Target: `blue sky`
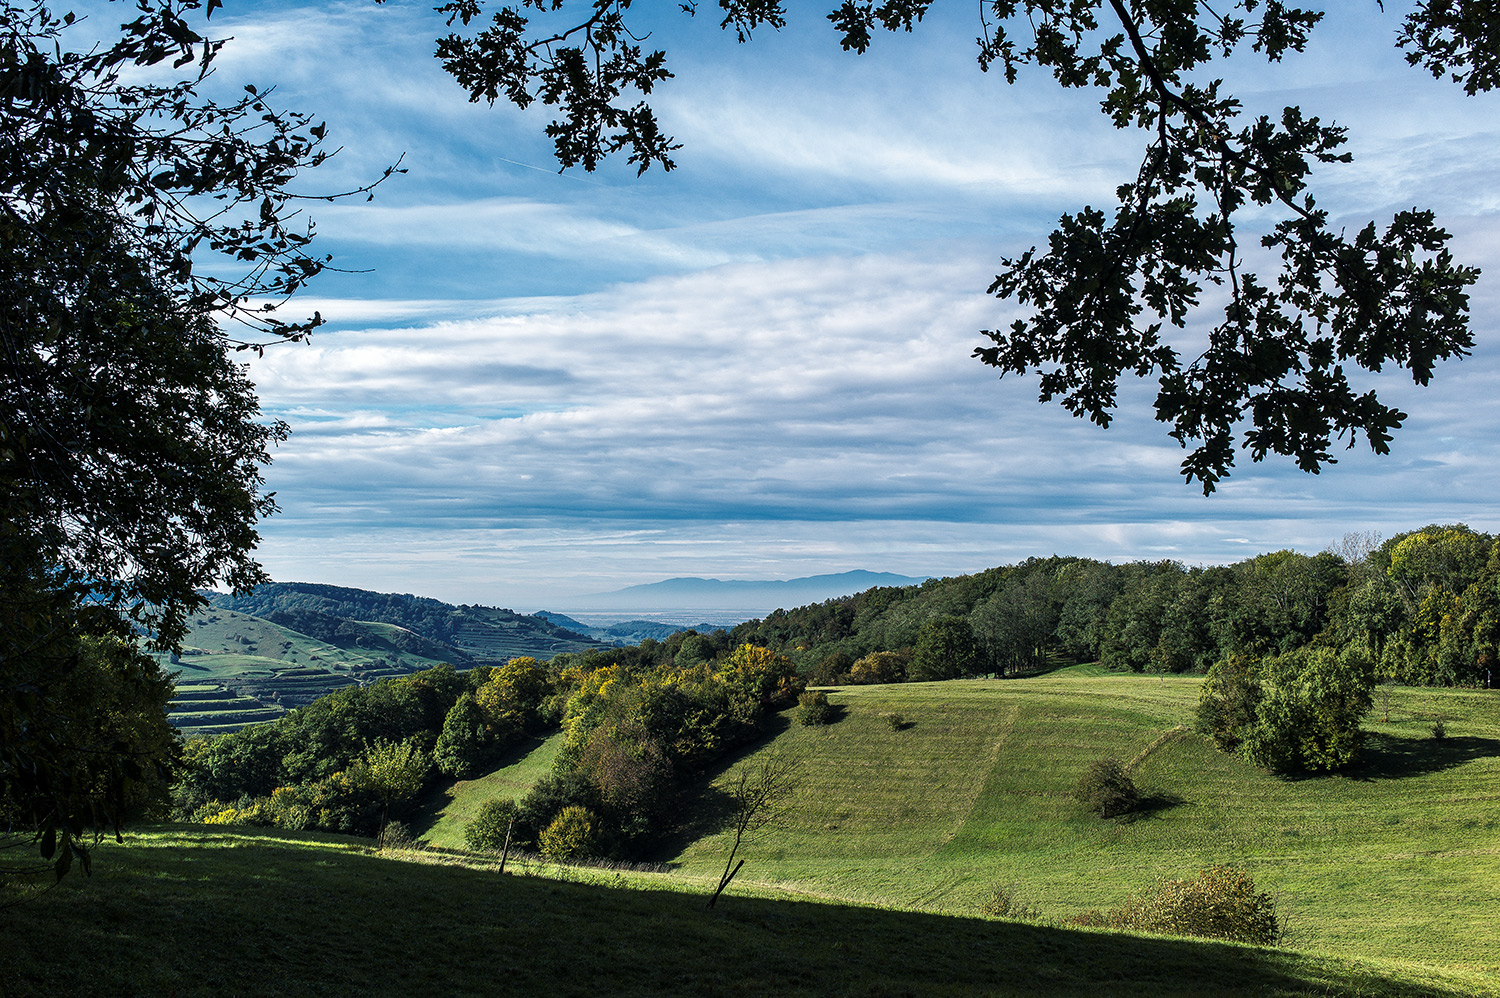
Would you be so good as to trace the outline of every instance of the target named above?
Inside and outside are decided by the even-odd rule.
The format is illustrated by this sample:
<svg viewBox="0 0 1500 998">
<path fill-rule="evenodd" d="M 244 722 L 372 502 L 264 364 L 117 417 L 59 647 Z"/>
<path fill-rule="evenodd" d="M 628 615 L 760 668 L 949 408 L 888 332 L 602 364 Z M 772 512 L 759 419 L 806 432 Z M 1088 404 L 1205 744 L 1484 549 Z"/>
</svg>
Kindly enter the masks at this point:
<svg viewBox="0 0 1500 998">
<path fill-rule="evenodd" d="M 1044 240 L 1059 213 L 1111 199 L 1139 162 L 1140 138 L 1108 128 L 1089 93 L 1063 92 L 1037 72 L 1013 87 L 974 66 L 975 5 L 945 4 L 913 35 L 882 36 L 864 58 L 841 52 L 818 4 L 793 3 L 790 27 L 741 46 L 719 32 L 712 8 L 649 25 L 676 75 L 654 100 L 665 129 L 683 143 L 676 172 L 639 177 L 621 161 L 593 174 L 554 171 L 544 113 L 471 104 L 431 57 L 439 24 L 427 3 L 227 3 L 213 23 L 232 37 L 217 71 L 224 86 L 276 84 L 279 103 L 326 117 L 340 156 L 305 181 L 313 192 L 366 181 L 404 153 L 408 173 L 386 182 L 374 201 L 314 206 L 322 247 L 352 272 L 323 275 L 301 303 L 330 319 L 309 345 L 274 347 L 252 365 L 265 410 L 293 427 L 267 475 L 283 511 L 262 526 L 261 558 L 273 576 L 533 609 L 567 609 L 570 596 L 682 575 L 770 579 L 862 568 L 916 575 L 949 575 L 1049 553 L 1221 563 L 1284 547 L 1317 552 L 1353 529 L 1392 533 L 1437 521 L 1500 529 L 1495 276 L 1500 276 L 1500 105 L 1494 95 L 1471 98 L 1406 66 L 1391 44 L 1404 5 L 1337 4 L 1309 53 L 1271 67 L 1246 59 L 1221 67 L 1252 113 L 1294 104 L 1350 127 L 1355 165 L 1322 171 L 1318 200 L 1351 226 L 1415 205 L 1433 207 L 1454 234 L 1457 257 L 1487 270 L 1473 300 L 1478 349 L 1419 391 L 1397 372 L 1375 381 L 1412 415 L 1385 459 L 1358 447 L 1316 478 L 1281 462 L 1242 466 L 1211 499 L 1177 476 L 1181 452 L 1150 417 L 1153 383 L 1127 385 L 1115 427 L 1105 432 L 1036 401 L 1034 380 L 997 378 L 969 357 L 982 329 L 1007 323 L 1012 308 L 983 294 L 1003 258 Z"/>
</svg>

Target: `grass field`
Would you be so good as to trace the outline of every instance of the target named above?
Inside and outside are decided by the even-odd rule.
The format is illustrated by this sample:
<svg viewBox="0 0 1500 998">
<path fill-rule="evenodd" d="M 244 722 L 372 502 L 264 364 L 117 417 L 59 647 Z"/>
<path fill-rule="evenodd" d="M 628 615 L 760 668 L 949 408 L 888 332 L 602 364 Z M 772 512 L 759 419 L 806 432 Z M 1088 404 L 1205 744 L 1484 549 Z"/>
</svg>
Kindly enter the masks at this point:
<svg viewBox="0 0 1500 998">
<path fill-rule="evenodd" d="M 42 898 L 0 912 L 0 993 L 11 996 L 245 995 L 788 996 L 1133 996 L 1167 998 L 1208 995 L 1251 998 L 1497 998 L 1496 980 L 1467 972 L 1275 949 L 1105 933 L 799 898 L 764 889 L 737 892 L 706 912 L 704 884 L 678 876 L 513 867 L 502 877 L 491 862 L 385 852 L 336 836 L 178 826 L 134 835 L 127 846 L 101 846 L 92 879 L 74 875 Z"/>
<path fill-rule="evenodd" d="M 517 864 L 500 877 L 493 857 L 456 855 L 465 819 L 489 796 L 517 796 L 551 765 L 560 737 L 518 751 L 494 772 L 432 799 L 412 831 L 439 850 L 387 852 L 339 836 L 193 827 L 153 829 L 99 850 L 92 879 L 72 876 L 53 892 L 0 914 L 0 994 L 361 994 L 474 993 L 572 995 L 1194 995 L 1500 998 L 1500 693 L 1396 689 L 1389 724 L 1374 720 L 1366 762 L 1343 776 L 1280 780 L 1219 752 L 1188 730 L 1199 680 L 1107 675 L 1081 667 L 1031 679 L 847 688 L 830 693 L 843 715 L 827 728 L 804 728 L 783 717 L 775 733 L 695 788 L 686 813 L 689 831 L 661 851 L 667 874 Z M 1162 876 L 1185 876 L 1219 861 L 1244 865 L 1290 919 L 1287 945 L 1274 949 L 1069 929 L 1069 915 L 1115 904 Z M 713 824 L 723 785 L 739 767 L 773 751 L 800 760 L 802 780 L 784 824 L 755 833 L 742 846 L 745 868 L 712 913 L 702 906 L 729 846 Z M 1104 821 L 1085 814 L 1069 795 L 1080 771 L 1103 754 L 1126 761 L 1154 804 L 1137 821 Z M 992 885 L 1010 886 L 1043 913 L 1035 922 L 983 918 L 977 904 Z M 1430 726 L 1441 717 L 1449 737 L 1434 740 Z"/>
<path fill-rule="evenodd" d="M 474 780 L 460 781 L 448 787 L 441 788 L 430 795 L 411 824 L 411 837 L 422 844 L 444 848 L 465 849 L 464 828 L 486 801 L 496 797 L 518 799 L 542 776 L 549 772 L 555 758 L 563 743 L 563 734 L 557 733 L 546 739 L 530 741 L 514 749 L 493 772 Z"/>
<path fill-rule="evenodd" d="M 802 760 L 803 782 L 784 827 L 764 831 L 746 845 L 743 877 L 806 893 L 950 913 L 969 911 L 994 884 L 1018 889 L 1053 919 L 1117 903 L 1161 877 L 1184 877 L 1215 863 L 1238 863 L 1279 898 L 1293 946 L 1500 972 L 1500 693 L 1456 690 L 1396 690 L 1389 724 L 1374 723 L 1366 763 L 1343 776 L 1281 780 L 1218 751 L 1188 730 L 1199 679 L 1098 676 L 1067 670 L 1035 679 L 846 688 L 829 696 L 846 714 L 826 729 L 791 725 L 756 752 L 780 752 Z M 1148 816 L 1127 823 L 1088 816 L 1071 798 L 1072 787 L 1087 764 L 1107 754 L 1132 763 L 1135 780 L 1156 799 Z M 664 858 L 685 872 L 704 876 L 722 867 L 729 841 L 723 832 L 679 844 Z M 1449 737 L 1435 741 L 1429 729 L 1435 717 L 1444 717 Z M 893 731 L 889 713 L 902 713 L 910 726 Z"/>
</svg>

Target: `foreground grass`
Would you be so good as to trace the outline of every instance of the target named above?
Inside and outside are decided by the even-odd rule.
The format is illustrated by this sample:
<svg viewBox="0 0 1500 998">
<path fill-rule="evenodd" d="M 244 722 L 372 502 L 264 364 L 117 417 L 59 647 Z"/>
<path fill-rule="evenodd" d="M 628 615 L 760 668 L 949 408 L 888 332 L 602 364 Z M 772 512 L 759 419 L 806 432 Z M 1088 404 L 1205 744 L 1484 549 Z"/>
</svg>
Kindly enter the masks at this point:
<svg viewBox="0 0 1500 998">
<path fill-rule="evenodd" d="M 790 725 L 748 758 L 775 751 L 802 760 L 803 783 L 781 828 L 764 830 L 746 844 L 743 878 L 812 894 L 946 913 L 972 912 L 991 886 L 1009 886 L 1056 921 L 1087 909 L 1115 906 L 1161 877 L 1185 877 L 1217 862 L 1245 866 L 1288 918 L 1289 944 L 1310 950 L 1381 957 L 1495 973 L 1500 970 L 1500 694 L 1482 691 L 1401 689 L 1395 692 L 1389 724 L 1374 720 L 1366 764 L 1342 776 L 1281 780 L 1220 752 L 1189 731 L 1200 679 L 1096 675 L 1068 669 L 1036 679 L 847 688 L 830 694 L 845 716 L 825 729 Z M 1138 821 L 1105 822 L 1083 812 L 1070 793 L 1087 764 L 1108 754 L 1127 762 L 1154 806 Z M 719 872 L 729 848 L 726 836 L 690 834 L 660 858 L 698 877 Z M 709 829 L 731 767 L 700 791 L 698 830 Z M 1443 717 L 1449 737 L 1435 741 L 1429 731 L 1435 718 Z M 908 722 L 898 731 L 887 720 L 893 712 Z"/>
<path fill-rule="evenodd" d="M 793 898 L 768 889 L 726 897 L 712 913 L 702 907 L 706 890 L 679 877 L 578 870 L 565 879 L 496 873 L 485 863 L 434 865 L 334 836 L 178 826 L 134 835 L 126 846 L 101 846 L 92 879 L 74 876 L 35 901 L 0 912 L 0 992 L 9 995 L 403 995 L 419 994 L 612 995 L 905 995 L 1340 996 L 1444 998 L 1500 996 L 1495 980 L 1476 974 L 1224 944 L 1121 935 Z"/>
</svg>

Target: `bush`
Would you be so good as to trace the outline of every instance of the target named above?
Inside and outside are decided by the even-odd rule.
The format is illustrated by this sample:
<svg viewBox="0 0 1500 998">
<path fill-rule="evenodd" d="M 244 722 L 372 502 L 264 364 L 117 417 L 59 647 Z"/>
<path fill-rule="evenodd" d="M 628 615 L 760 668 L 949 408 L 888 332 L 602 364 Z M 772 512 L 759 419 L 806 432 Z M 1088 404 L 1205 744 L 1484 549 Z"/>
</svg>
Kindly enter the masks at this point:
<svg viewBox="0 0 1500 998">
<path fill-rule="evenodd" d="M 1012 920 L 1039 921 L 1042 917 L 1042 910 L 1032 897 L 1013 883 L 993 886 L 986 891 L 979 905 L 980 912 L 987 916 Z"/>
<path fill-rule="evenodd" d="M 823 691 L 808 691 L 799 696 L 795 716 L 799 723 L 805 726 L 825 725 L 831 722 L 834 708 Z"/>
<path fill-rule="evenodd" d="M 1234 751 L 1243 740 L 1244 734 L 1253 724 L 1262 693 L 1255 671 L 1256 660 L 1235 653 L 1213 665 L 1200 691 L 1195 727 L 1198 732 L 1210 736 L 1221 751 Z"/>
<path fill-rule="evenodd" d="M 1215 866 L 1202 871 L 1194 880 L 1161 880 L 1149 894 L 1129 899 L 1122 907 L 1109 912 L 1087 912 L 1072 920 L 1074 924 L 1105 927 L 1125 930 L 1231 940 L 1262 945 L 1275 945 L 1283 936 L 1282 925 L 1276 914 L 1274 900 L 1269 893 L 1257 892 L 1252 878 L 1243 869 L 1227 866 Z"/>
<path fill-rule="evenodd" d="M 1238 750 L 1254 763 L 1278 773 L 1336 769 L 1355 761 L 1364 738 L 1359 724 L 1373 706 L 1374 665 L 1364 649 L 1354 645 L 1340 652 L 1324 647 L 1308 647 L 1256 661 L 1236 656 L 1215 665 L 1201 690 L 1196 729 L 1211 736 L 1222 751 Z"/>
<path fill-rule="evenodd" d="M 1244 733 L 1242 751 L 1249 759 L 1275 772 L 1284 773 L 1305 770 L 1336 770 L 1356 760 L 1364 738 L 1360 723 L 1373 707 L 1374 667 L 1367 654 L 1355 645 L 1342 653 L 1326 648 L 1305 648 L 1261 662 L 1263 696 L 1255 712 L 1255 722 Z"/>
<path fill-rule="evenodd" d="M 1112 818 L 1128 814 L 1140 806 L 1140 794 L 1120 761 L 1113 758 L 1105 758 L 1092 763 L 1080 779 L 1075 792 L 1076 799 L 1092 812 L 1103 818 Z"/>
<path fill-rule="evenodd" d="M 469 848 L 476 851 L 501 849 L 506 841 L 507 832 L 516 816 L 518 809 L 515 800 L 507 798 L 492 798 L 484 803 L 470 822 L 464 828 L 464 839 Z M 514 835 L 511 844 L 517 844 Z"/>
<path fill-rule="evenodd" d="M 892 731 L 900 731 L 904 730 L 911 725 L 901 713 L 891 713 L 884 715 L 888 725 Z"/>
<path fill-rule="evenodd" d="M 542 854 L 548 858 L 557 861 L 586 859 L 598 854 L 597 820 L 591 811 L 578 806 L 570 806 L 563 809 L 547 828 L 542 831 L 539 837 L 539 847 Z"/>
<path fill-rule="evenodd" d="M 849 678 L 850 683 L 865 685 L 897 683 L 905 680 L 907 661 L 904 655 L 896 652 L 879 651 L 868 654 L 851 664 Z"/>
<path fill-rule="evenodd" d="M 1431 729 L 1432 737 L 1436 740 L 1440 741 L 1446 738 L 1446 727 L 1443 720 L 1439 719 L 1434 722 Z"/>
</svg>

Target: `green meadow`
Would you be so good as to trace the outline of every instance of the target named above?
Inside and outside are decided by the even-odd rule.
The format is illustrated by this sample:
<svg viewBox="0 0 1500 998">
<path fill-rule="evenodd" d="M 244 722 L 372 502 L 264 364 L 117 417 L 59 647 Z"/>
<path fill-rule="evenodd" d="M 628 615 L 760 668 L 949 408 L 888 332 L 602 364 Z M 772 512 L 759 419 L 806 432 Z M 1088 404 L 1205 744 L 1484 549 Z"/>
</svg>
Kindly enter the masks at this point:
<svg viewBox="0 0 1500 998">
<path fill-rule="evenodd" d="M 486 801 L 495 798 L 520 799 L 540 777 L 549 772 L 564 739 L 559 731 L 544 740 L 535 740 L 518 746 L 494 771 L 480 778 L 456 782 L 433 793 L 412 823 L 419 844 L 450 849 L 465 849 L 464 828 Z"/>
<path fill-rule="evenodd" d="M 1342 776 L 1281 780 L 1222 753 L 1189 730 L 1199 679 L 1107 675 L 1077 667 L 1030 679 L 837 688 L 829 693 L 840 714 L 828 727 L 802 727 L 785 714 L 773 735 L 695 786 L 684 805 L 684 831 L 652 858 L 667 872 L 552 866 L 515 856 L 502 877 L 496 856 L 462 852 L 462 823 L 489 796 L 518 796 L 552 764 L 558 736 L 518 750 L 490 775 L 435 793 L 411 827 L 418 846 L 380 850 L 368 841 L 323 834 L 193 826 L 147 828 L 97 850 L 94 872 L 1 913 L 0 994 L 511 994 L 1484 996 L 1500 997 L 1500 699 L 1486 691 L 1395 689 L 1388 722 L 1375 715 L 1365 762 Z M 1287 919 L 1287 940 L 1275 948 L 1077 929 L 1067 921 L 1083 910 L 1113 906 L 1162 877 L 1184 877 L 1217 862 L 1245 866 Z M 745 839 L 745 868 L 712 912 L 703 905 L 729 849 L 721 823 L 726 782 L 768 752 L 798 759 L 801 779 L 784 820 Z M 1070 795 L 1081 770 L 1104 754 L 1124 760 L 1151 803 L 1134 821 L 1105 821 L 1086 814 Z M 1009 889 L 1037 914 L 1024 922 L 986 917 L 980 906 L 995 886 Z"/>
<path fill-rule="evenodd" d="M 791 725 L 755 753 L 779 752 L 801 760 L 804 780 L 784 824 L 750 841 L 743 877 L 795 891 L 939 912 L 969 911 L 995 886 L 1010 888 L 1053 920 L 1116 905 L 1161 877 L 1185 877 L 1219 862 L 1242 866 L 1279 899 L 1291 946 L 1500 972 L 1500 693 L 1410 688 L 1394 690 L 1388 724 L 1375 717 L 1364 763 L 1343 775 L 1281 779 L 1219 751 L 1189 729 L 1201 679 L 1090 675 L 1082 669 L 1031 679 L 844 688 L 829 696 L 845 715 L 827 728 Z M 1126 761 L 1151 806 L 1134 821 L 1105 821 L 1088 814 L 1070 796 L 1081 771 L 1103 755 Z M 685 843 L 669 860 L 682 871 L 705 875 L 721 868 L 729 843 L 722 832 Z M 1448 737 L 1434 740 L 1430 727 L 1441 716 Z M 894 712 L 907 722 L 899 731 L 887 721 Z"/>
</svg>

